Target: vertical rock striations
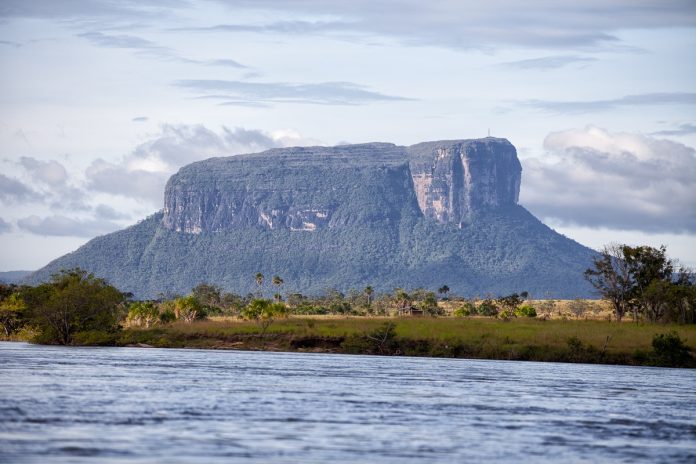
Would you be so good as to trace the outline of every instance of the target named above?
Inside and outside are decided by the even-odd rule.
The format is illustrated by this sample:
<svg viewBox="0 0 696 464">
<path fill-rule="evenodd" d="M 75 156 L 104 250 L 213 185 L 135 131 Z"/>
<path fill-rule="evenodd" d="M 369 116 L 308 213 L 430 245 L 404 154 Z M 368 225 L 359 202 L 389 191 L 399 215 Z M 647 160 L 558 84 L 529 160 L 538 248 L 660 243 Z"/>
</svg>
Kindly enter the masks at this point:
<svg viewBox="0 0 696 464">
<path fill-rule="evenodd" d="M 487 138 L 482 140 L 460 141 L 426 142 L 408 147 L 413 182 L 420 209 L 425 217 L 433 219 L 441 223 L 455 223 L 461 227 L 473 213 L 517 204 L 521 179 L 521 168 L 514 146 L 504 139 Z"/>
<path fill-rule="evenodd" d="M 164 226 L 173 231 L 195 234 L 255 226 L 271 229 L 311 232 L 324 227 L 336 227 L 369 218 L 397 220 L 404 208 L 412 208 L 414 197 L 421 215 L 441 223 L 453 223 L 461 227 L 473 213 L 516 204 L 519 196 L 521 169 L 514 147 L 506 140 L 488 138 L 479 140 L 428 142 L 408 147 L 400 147 L 390 144 L 370 144 L 322 147 L 277 149 L 253 155 L 211 159 L 187 166 L 169 180 L 165 193 Z"/>
</svg>

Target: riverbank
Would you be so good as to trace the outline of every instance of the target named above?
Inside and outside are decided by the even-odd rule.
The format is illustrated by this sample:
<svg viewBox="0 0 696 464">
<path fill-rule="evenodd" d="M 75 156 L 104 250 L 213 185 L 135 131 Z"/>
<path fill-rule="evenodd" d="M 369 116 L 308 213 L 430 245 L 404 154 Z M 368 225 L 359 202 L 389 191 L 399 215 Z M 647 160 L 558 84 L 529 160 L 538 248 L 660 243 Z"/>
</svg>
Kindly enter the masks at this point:
<svg viewBox="0 0 696 464">
<path fill-rule="evenodd" d="M 81 344 L 104 344 L 130 346 L 254 350 L 441 357 L 635 365 L 655 365 L 677 367 L 696 367 L 695 359 L 669 341 L 656 351 L 653 342 L 655 335 L 675 333 L 689 350 L 696 351 L 696 327 L 683 325 L 642 324 L 599 321 L 568 321 L 519 318 L 507 321 L 490 318 L 422 318 L 292 317 L 276 321 L 265 330 L 258 324 L 229 318 L 188 323 L 179 322 L 147 329 L 126 329 L 112 338 L 82 337 Z"/>
</svg>

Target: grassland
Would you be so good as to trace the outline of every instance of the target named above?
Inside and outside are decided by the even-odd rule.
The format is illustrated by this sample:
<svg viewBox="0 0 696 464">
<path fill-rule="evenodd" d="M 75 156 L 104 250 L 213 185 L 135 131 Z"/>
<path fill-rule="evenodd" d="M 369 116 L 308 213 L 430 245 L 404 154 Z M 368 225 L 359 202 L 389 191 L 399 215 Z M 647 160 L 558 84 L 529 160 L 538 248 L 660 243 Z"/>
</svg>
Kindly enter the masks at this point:
<svg viewBox="0 0 696 464">
<path fill-rule="evenodd" d="M 492 318 L 414 317 L 392 318 L 382 317 L 295 317 L 276 321 L 264 332 L 260 325 L 232 318 L 220 318 L 187 324 L 182 322 L 146 329 L 128 328 L 120 334 L 116 344 L 164 347 L 323 352 L 341 353 L 521 360 L 696 367 L 693 358 L 673 353 L 655 352 L 652 344 L 655 334 L 675 332 L 692 351 L 696 351 L 696 326 L 623 323 L 594 320 L 544 320 L 537 318 L 519 318 L 507 321 Z"/>
</svg>

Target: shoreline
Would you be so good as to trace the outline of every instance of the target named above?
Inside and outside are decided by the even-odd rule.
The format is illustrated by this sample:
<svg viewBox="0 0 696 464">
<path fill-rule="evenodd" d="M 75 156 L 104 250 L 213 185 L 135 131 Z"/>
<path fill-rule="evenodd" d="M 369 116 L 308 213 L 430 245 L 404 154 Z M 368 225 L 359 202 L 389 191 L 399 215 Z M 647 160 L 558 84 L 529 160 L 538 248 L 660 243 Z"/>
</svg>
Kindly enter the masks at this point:
<svg viewBox="0 0 696 464">
<path fill-rule="evenodd" d="M 696 360 L 691 356 L 668 351 L 656 352 L 652 344 L 655 335 L 675 333 L 689 351 L 696 352 L 696 327 L 682 325 L 643 324 L 596 321 L 552 321 L 518 319 L 506 321 L 488 318 L 341 318 L 321 319 L 293 317 L 274 322 L 265 333 L 254 323 L 232 319 L 171 324 L 146 328 L 125 329 L 112 338 L 84 340 L 83 345 L 133 346 L 140 347 L 259 351 L 425 357 L 627 365 L 696 368 Z"/>
<path fill-rule="evenodd" d="M 287 318 L 275 320 L 268 326 L 231 317 L 155 325 L 149 328 L 124 328 L 115 332 L 92 331 L 78 332 L 68 346 L 109 346 L 116 347 L 197 349 L 396 356 L 574 363 L 696 368 L 696 325 L 660 324 L 587 320 L 546 320 L 538 318 L 517 318 L 506 320 L 484 317 L 332 317 L 292 316 Z M 31 332 L 25 332 L 5 341 L 41 342 L 33 339 Z M 672 345 L 654 347 L 655 337 L 671 336 Z"/>
</svg>

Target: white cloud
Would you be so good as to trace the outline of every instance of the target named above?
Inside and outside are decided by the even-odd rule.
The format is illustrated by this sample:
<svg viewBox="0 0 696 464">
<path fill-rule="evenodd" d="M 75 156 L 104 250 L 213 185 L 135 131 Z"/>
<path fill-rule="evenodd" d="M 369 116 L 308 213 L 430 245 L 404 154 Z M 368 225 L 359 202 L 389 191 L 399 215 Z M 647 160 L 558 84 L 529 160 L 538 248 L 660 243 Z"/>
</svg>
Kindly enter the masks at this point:
<svg viewBox="0 0 696 464">
<path fill-rule="evenodd" d="M 22 166 L 31 179 L 40 185 L 35 186 L 42 192 L 42 197 L 53 209 L 72 210 L 81 210 L 85 211 L 90 209 L 87 200 L 87 196 L 84 190 L 69 183 L 69 175 L 67 169 L 60 163 L 54 160 L 44 161 L 31 157 L 20 157 L 19 164 Z"/>
<path fill-rule="evenodd" d="M 16 221 L 19 228 L 37 235 L 48 236 L 91 237 L 114 231 L 120 228 L 120 226 L 112 222 L 105 220 L 81 219 L 75 219 L 60 215 L 54 215 L 42 218 L 36 215 L 31 215 Z"/>
<path fill-rule="evenodd" d="M 41 200 L 42 196 L 24 183 L 15 178 L 11 178 L 0 173 L 0 199 L 3 203 L 12 204 L 30 202 L 35 202 Z"/>
<path fill-rule="evenodd" d="M 169 175 L 164 172 L 153 172 L 140 169 L 129 169 L 127 165 L 120 163 L 111 163 L 102 159 L 97 159 L 90 164 L 85 173 L 88 180 L 87 187 L 94 191 L 147 200 L 154 205 L 161 203 L 163 198 L 164 185 Z"/>
<path fill-rule="evenodd" d="M 64 185 L 68 179 L 68 175 L 67 171 L 63 165 L 55 160 L 47 161 L 41 161 L 34 158 L 25 156 L 20 158 L 20 164 L 30 173 L 33 178 L 51 186 Z"/>
<path fill-rule="evenodd" d="M 90 190 L 146 200 L 156 207 L 161 207 L 166 182 L 171 175 L 184 165 L 212 157 L 257 152 L 276 147 L 301 145 L 309 142 L 320 144 L 317 140 L 304 139 L 298 132 L 286 128 L 268 133 L 262 131 L 240 128 L 230 129 L 224 126 L 217 132 L 202 125 L 174 125 L 168 124 L 162 126 L 160 131 L 138 146 L 129 154 L 115 163 L 97 158 L 86 170 L 87 185 Z"/>
<path fill-rule="evenodd" d="M 545 157 L 523 160 L 523 184 L 520 201 L 538 216 L 565 224 L 651 232 L 696 233 L 696 205 L 693 198 L 696 187 L 696 151 L 692 148 L 676 142 L 633 133 L 612 133 L 600 128 L 589 126 L 583 129 L 575 129 L 549 134 L 544 141 Z"/>
</svg>

